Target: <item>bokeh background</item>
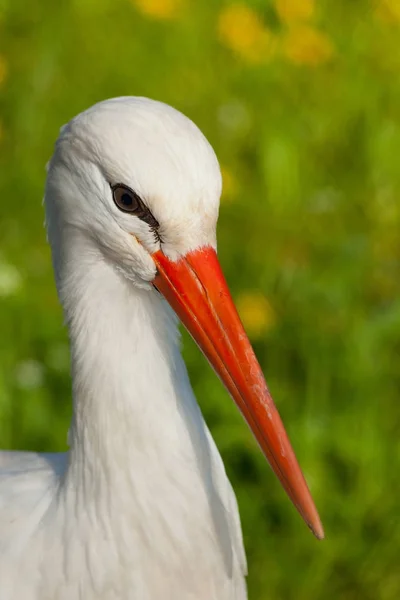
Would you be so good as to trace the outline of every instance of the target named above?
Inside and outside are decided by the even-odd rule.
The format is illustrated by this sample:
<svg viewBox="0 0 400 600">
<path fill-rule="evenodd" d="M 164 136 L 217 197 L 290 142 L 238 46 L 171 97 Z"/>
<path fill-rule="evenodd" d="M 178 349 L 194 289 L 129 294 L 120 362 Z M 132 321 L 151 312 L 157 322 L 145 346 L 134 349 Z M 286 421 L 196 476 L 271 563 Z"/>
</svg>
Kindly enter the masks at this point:
<svg viewBox="0 0 400 600">
<path fill-rule="evenodd" d="M 64 451 L 71 409 L 68 343 L 54 287 L 41 203 L 46 163 L 61 124 L 96 101 L 118 95 L 145 95 L 168 102 L 190 116 L 208 136 L 220 159 L 224 180 L 219 229 L 219 254 L 238 306 L 310 485 L 327 531 L 324 543 L 313 539 L 281 490 L 236 409 L 191 340 L 184 335 L 184 351 L 198 399 L 220 449 L 239 500 L 249 565 L 250 600 L 291 599 L 396 600 L 400 599 L 400 422 L 399 399 L 400 369 L 400 2 L 396 0 L 253 0 L 248 2 L 177 0 L 31 0 L 0 0 L 0 447 Z"/>
</svg>

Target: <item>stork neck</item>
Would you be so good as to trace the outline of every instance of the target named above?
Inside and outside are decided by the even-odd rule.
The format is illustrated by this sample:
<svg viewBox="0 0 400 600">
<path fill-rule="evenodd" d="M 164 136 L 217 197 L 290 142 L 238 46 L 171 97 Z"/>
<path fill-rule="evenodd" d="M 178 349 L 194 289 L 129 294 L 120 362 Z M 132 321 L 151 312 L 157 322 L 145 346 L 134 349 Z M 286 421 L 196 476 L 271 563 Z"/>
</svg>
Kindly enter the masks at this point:
<svg viewBox="0 0 400 600">
<path fill-rule="evenodd" d="M 176 422 L 181 420 L 179 404 L 185 395 L 185 387 L 190 387 L 180 355 L 176 320 L 166 303 L 156 291 L 138 289 L 112 266 L 94 252 L 87 252 L 82 247 L 75 259 L 69 260 L 60 282 L 60 293 L 66 314 L 71 344 L 74 411 L 70 433 L 70 467 L 74 473 L 73 481 L 79 481 L 81 472 L 86 486 L 89 472 L 96 481 L 105 473 L 108 481 L 117 470 L 115 465 L 128 463 L 133 470 L 143 458 L 168 451 L 169 442 L 166 438 L 176 433 Z"/>
</svg>

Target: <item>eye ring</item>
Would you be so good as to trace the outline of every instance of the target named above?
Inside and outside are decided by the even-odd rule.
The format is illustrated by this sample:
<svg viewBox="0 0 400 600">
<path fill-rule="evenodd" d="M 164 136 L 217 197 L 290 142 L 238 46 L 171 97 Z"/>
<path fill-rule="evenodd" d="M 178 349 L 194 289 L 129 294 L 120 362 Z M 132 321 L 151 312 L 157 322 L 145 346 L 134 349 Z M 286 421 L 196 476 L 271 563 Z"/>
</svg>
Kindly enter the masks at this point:
<svg viewBox="0 0 400 600">
<path fill-rule="evenodd" d="M 113 197 L 114 202 L 118 209 L 124 212 L 134 214 L 143 211 L 142 203 L 138 195 L 132 190 L 126 186 L 118 184 L 112 187 Z"/>
</svg>

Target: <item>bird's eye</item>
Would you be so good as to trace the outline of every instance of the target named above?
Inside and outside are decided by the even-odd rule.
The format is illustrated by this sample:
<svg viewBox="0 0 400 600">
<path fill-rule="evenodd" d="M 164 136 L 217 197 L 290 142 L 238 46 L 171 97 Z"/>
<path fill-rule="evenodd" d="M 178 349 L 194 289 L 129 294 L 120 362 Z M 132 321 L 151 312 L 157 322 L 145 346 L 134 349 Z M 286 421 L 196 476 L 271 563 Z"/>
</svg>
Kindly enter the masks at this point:
<svg viewBox="0 0 400 600">
<path fill-rule="evenodd" d="M 160 239 L 157 229 L 160 227 L 158 222 L 138 195 L 131 189 L 127 186 L 122 184 L 111 185 L 114 202 L 119 209 L 124 212 L 133 214 L 149 225 L 153 230 L 157 238 Z"/>
<path fill-rule="evenodd" d="M 116 186 L 112 187 L 114 201 L 117 207 L 124 212 L 135 213 L 142 211 L 142 204 L 140 199 L 138 195 L 132 190 L 126 187 L 121 185 Z"/>
</svg>

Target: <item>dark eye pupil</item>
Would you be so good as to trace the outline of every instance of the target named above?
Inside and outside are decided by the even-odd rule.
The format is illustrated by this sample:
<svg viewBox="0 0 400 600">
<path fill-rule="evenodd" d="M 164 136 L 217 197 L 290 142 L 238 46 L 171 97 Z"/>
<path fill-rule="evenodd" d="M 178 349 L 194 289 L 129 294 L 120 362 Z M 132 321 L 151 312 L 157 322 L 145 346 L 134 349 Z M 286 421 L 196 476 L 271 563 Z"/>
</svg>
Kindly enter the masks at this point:
<svg viewBox="0 0 400 600">
<path fill-rule="evenodd" d="M 124 206 L 132 206 L 133 202 L 132 196 L 127 193 L 123 193 L 121 196 L 120 201 Z"/>
</svg>

